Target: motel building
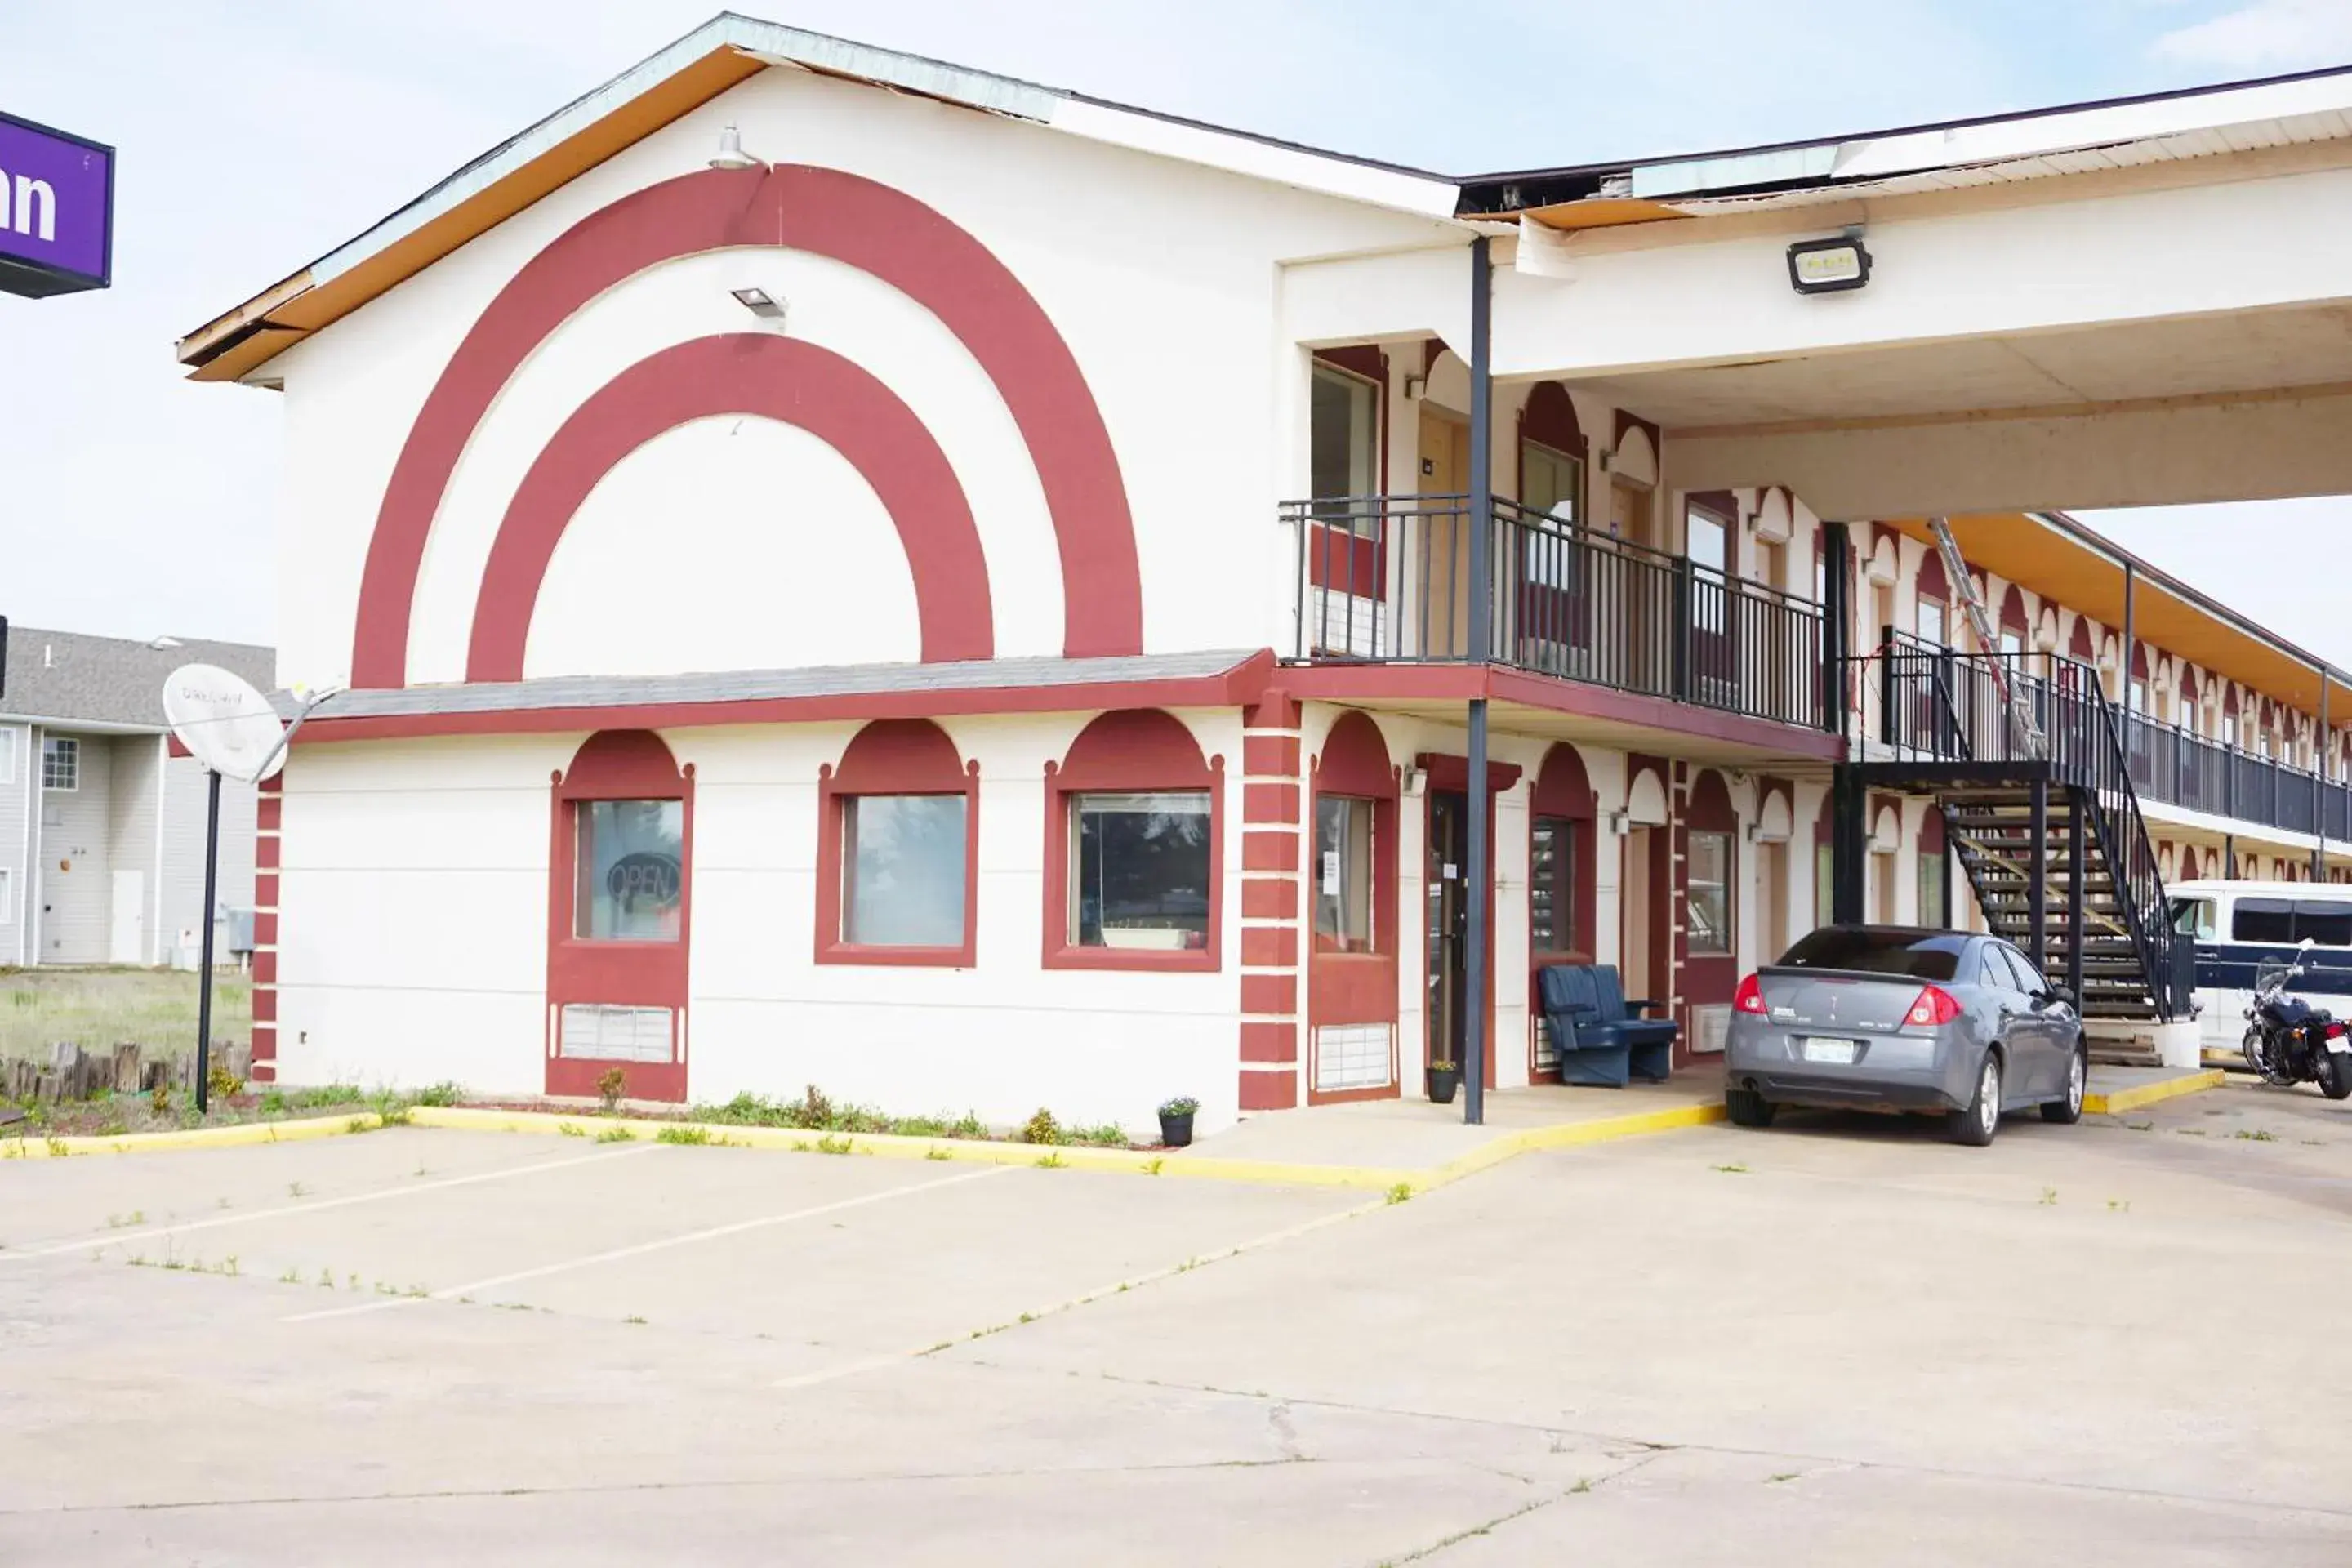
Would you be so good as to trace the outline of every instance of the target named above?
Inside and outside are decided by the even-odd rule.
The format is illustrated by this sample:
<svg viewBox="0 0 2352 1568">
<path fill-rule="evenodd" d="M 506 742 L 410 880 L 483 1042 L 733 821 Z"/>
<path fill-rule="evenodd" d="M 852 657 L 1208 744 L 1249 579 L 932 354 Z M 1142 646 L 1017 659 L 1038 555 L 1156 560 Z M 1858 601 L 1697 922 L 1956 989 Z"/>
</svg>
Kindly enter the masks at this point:
<svg viewBox="0 0 2352 1568">
<path fill-rule="evenodd" d="M 888 1110 L 1149 1123 L 1161 1099 L 1197 1096 L 1204 1128 L 1298 1105 L 1427 1093 L 1427 1064 L 1470 1058 L 1498 1091 L 1558 1075 L 1534 981 L 1547 964 L 1609 963 L 1681 1026 L 1676 1071 L 1708 1071 L 1741 976 L 1829 916 L 1990 923 L 2073 978 L 2108 1049 L 2171 1050 L 2186 1020 L 2163 886 L 2224 872 L 2342 881 L 2352 869 L 2352 679 L 2102 539 L 2062 509 L 2352 492 L 2352 405 L 2340 358 L 2352 286 L 2352 76 L 2341 73 L 1707 157 L 1453 178 L 1327 153 L 725 15 L 514 138 L 179 343 L 192 374 L 285 399 L 279 682 L 349 688 L 316 709 L 260 809 L 255 1075 L 582 1096 L 616 1067 L 634 1099 L 706 1101 L 805 1086 Z M 1965 584 L 1933 546 L 1928 517 L 1950 516 Z"/>
</svg>

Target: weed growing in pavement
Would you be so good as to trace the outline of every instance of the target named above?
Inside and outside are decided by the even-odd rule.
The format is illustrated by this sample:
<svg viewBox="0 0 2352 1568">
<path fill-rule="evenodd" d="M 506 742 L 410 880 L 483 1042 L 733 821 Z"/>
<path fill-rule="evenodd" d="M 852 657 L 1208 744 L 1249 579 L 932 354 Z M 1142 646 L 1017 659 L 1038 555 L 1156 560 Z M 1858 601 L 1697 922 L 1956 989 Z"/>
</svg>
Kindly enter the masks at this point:
<svg viewBox="0 0 2352 1568">
<path fill-rule="evenodd" d="M 371 1103 L 383 1126 L 407 1125 L 410 1121 L 410 1103 L 386 1090 L 374 1097 Z"/>
<path fill-rule="evenodd" d="M 2259 1129 L 2250 1130 L 2241 1129 L 2234 1134 L 2239 1140 L 2260 1142 L 2276 1142 L 2274 1135 L 2268 1131 Z"/>
<path fill-rule="evenodd" d="M 1164 1157 L 1155 1157 L 1147 1163 L 1143 1168 L 1145 1173 L 1155 1176 L 1160 1173 L 1165 1163 Z"/>
<path fill-rule="evenodd" d="M 1034 1315 L 1027 1310 L 1019 1314 L 1018 1322 L 1022 1324 L 1026 1324 L 1034 1321 Z"/>
<path fill-rule="evenodd" d="M 2307 1138 L 2297 1141 L 2304 1146 L 2325 1146 L 2326 1141 L 2315 1138 Z"/>
<path fill-rule="evenodd" d="M 347 1126 L 347 1131 L 354 1135 L 365 1133 L 375 1130 L 379 1124 L 366 1116 L 350 1118 Z"/>
<path fill-rule="evenodd" d="M 159 1119 L 171 1115 L 173 1101 L 172 1091 L 169 1084 L 158 1084 L 150 1096 L 150 1105 L 151 1114 Z"/>
<path fill-rule="evenodd" d="M 1411 1199 L 1414 1195 L 1410 1181 L 1399 1181 L 1388 1189 L 1385 1195 L 1387 1204 L 1392 1205 L 1402 1204 Z"/>
<path fill-rule="evenodd" d="M 614 1126 L 598 1132 L 593 1141 L 599 1144 L 632 1142 L 635 1140 L 636 1134 L 630 1129 L 625 1126 Z"/>
<path fill-rule="evenodd" d="M 2107 1202 L 2107 1209 L 2111 1212 L 2129 1212 L 2131 1206 L 2129 1200 L 2125 1200 L 2111 1198 Z"/>
<path fill-rule="evenodd" d="M 306 1195 L 309 1190 L 302 1182 L 297 1181 L 289 1184 L 288 1190 L 289 1197 L 299 1199 Z"/>
<path fill-rule="evenodd" d="M 332 1269 L 322 1268 L 316 1282 L 318 1288 L 332 1289 L 335 1284 Z"/>
<path fill-rule="evenodd" d="M 140 1225 L 144 1222 L 143 1210 L 134 1210 L 126 1215 L 109 1215 L 107 1224 L 110 1229 L 124 1228 Z"/>
<path fill-rule="evenodd" d="M 926 1161 L 952 1161 L 954 1157 L 952 1152 L 935 1145 L 926 1151 L 925 1157 Z"/>
<path fill-rule="evenodd" d="M 666 1126 L 656 1132 L 656 1142 L 667 1144 L 698 1146 L 709 1144 L 712 1141 L 710 1132 L 705 1128 L 690 1125 Z"/>
<path fill-rule="evenodd" d="M 1065 1167 L 1066 1163 L 1057 1150 L 1047 1153 L 1034 1163 L 1039 1168 L 1053 1169 Z"/>
<path fill-rule="evenodd" d="M 562 1136 L 570 1138 L 583 1138 L 587 1136 L 586 1131 L 576 1124 L 567 1121 L 558 1123 L 557 1131 Z"/>
<path fill-rule="evenodd" d="M 2205 1129 L 2184 1127 L 2173 1129 L 2178 1134 L 2201 1137 L 2206 1136 Z"/>
<path fill-rule="evenodd" d="M 1571 1495 L 1582 1495 L 1591 1491 L 1593 1484 L 1591 1478 L 1580 1478 L 1569 1490 Z"/>
<path fill-rule="evenodd" d="M 465 1093 L 463 1087 L 454 1081 L 445 1080 L 419 1089 L 412 1097 L 412 1104 L 437 1108 L 454 1107 L 461 1103 Z"/>
<path fill-rule="evenodd" d="M 1774 1484 L 1785 1482 L 1800 1479 L 1800 1472 L 1784 1472 L 1775 1474 L 1768 1478 L 1767 1484 Z"/>
<path fill-rule="evenodd" d="M 226 1211 L 230 1209 L 232 1205 L 230 1201 L 226 1196 L 216 1197 L 216 1210 Z"/>
<path fill-rule="evenodd" d="M 63 1139 L 51 1133 L 43 1140 L 47 1152 L 51 1158 L 62 1158 L 67 1156 L 69 1151 Z"/>
<path fill-rule="evenodd" d="M 2135 1131 L 2145 1131 L 2153 1130 L 2155 1126 L 2154 1121 L 2143 1121 L 2135 1122 L 2128 1122 L 2125 1124 L 2127 1130 Z"/>
<path fill-rule="evenodd" d="M 1067 1142 L 1067 1137 L 1049 1109 L 1041 1108 L 1024 1123 L 1016 1141 L 1031 1144 L 1054 1145 Z"/>
<path fill-rule="evenodd" d="M 298 1285 L 301 1283 L 301 1277 L 299 1269 L 289 1266 L 279 1277 L 278 1282 L 282 1284 Z"/>
<path fill-rule="evenodd" d="M 643 1315 L 631 1314 L 625 1317 L 623 1321 L 625 1324 L 643 1326 L 648 1321 Z"/>
<path fill-rule="evenodd" d="M 2054 1206 L 2058 1200 L 2058 1192 L 2054 1187 L 2043 1186 L 2041 1190 L 2039 1204 L 2042 1206 Z"/>
<path fill-rule="evenodd" d="M 1749 1168 L 1743 1163 L 1734 1163 L 1715 1164 L 1710 1167 L 1715 1172 L 1725 1173 L 1749 1173 Z"/>
<path fill-rule="evenodd" d="M 828 1134 L 818 1137 L 814 1145 L 815 1151 L 821 1153 L 839 1155 L 845 1155 L 855 1152 L 854 1142 L 846 1136 L 837 1137 Z"/>
<path fill-rule="evenodd" d="M 346 1289 L 352 1292 L 357 1292 L 361 1288 L 361 1278 L 356 1272 L 347 1275 Z"/>
</svg>

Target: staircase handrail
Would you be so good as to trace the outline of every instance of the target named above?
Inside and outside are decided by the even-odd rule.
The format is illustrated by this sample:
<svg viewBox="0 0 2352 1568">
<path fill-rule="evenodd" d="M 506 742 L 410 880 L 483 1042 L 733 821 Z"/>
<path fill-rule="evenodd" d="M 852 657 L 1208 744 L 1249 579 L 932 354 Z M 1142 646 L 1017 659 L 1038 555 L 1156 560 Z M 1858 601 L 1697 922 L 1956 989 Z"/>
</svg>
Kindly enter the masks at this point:
<svg viewBox="0 0 2352 1568">
<path fill-rule="evenodd" d="M 2102 808 L 2091 817 L 2094 829 L 2101 835 L 2105 860 L 2117 883 L 2117 902 L 2146 978 L 2158 1018 L 2170 1021 L 2177 999 L 2174 980 L 2175 946 L 2170 939 L 2169 908 L 2160 868 L 2129 772 L 2129 760 L 2119 708 L 2108 699 L 2092 666 L 2065 656 L 2052 657 L 2075 672 L 2075 679 L 2065 684 L 2073 700 L 2085 700 L 2095 717 L 2096 757 L 2078 759 L 2091 764 L 2088 776 L 2072 780 L 2090 789 Z"/>
</svg>

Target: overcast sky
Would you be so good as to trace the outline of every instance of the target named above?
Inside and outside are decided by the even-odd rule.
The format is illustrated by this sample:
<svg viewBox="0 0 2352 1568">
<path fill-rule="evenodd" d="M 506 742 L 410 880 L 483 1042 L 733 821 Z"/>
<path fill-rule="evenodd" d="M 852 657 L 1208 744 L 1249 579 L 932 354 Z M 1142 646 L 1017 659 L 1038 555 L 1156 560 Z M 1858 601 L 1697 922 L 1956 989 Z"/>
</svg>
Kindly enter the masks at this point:
<svg viewBox="0 0 2352 1568">
<path fill-rule="evenodd" d="M 713 0 L 131 0 L 82 4 L 0 3 L 0 109 L 117 144 L 121 155 L 113 289 L 40 302 L 0 296 L 0 609 L 19 623 L 138 637 L 164 632 L 267 641 L 272 637 L 279 399 L 259 390 L 184 384 L 170 355 L 173 339 L 341 242 L 467 160 L 708 18 Z M 1731 0 L 746 0 L 741 8 L 772 19 L 1285 137 L 1449 172 L 1551 164 L 1844 132 L 2352 62 L 2352 0 L 1880 0 L 1837 7 Z M 2352 502 L 2326 500 L 2095 517 L 2123 542 L 2339 663 L 2352 665 L 2336 574 L 2308 568 L 2338 556 Z"/>
</svg>

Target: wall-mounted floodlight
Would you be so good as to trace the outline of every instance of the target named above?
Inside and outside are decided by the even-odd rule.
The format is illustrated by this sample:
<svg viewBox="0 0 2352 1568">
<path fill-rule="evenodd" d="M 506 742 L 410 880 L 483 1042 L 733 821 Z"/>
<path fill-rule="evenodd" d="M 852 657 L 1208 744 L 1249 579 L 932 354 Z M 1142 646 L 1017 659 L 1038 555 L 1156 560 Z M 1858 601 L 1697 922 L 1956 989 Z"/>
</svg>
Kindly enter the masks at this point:
<svg viewBox="0 0 2352 1568">
<path fill-rule="evenodd" d="M 1831 239 L 1799 242 L 1789 247 L 1787 256 L 1791 286 L 1802 295 L 1859 289 L 1869 281 L 1872 259 L 1859 235 Z"/>
<path fill-rule="evenodd" d="M 785 318 L 784 305 L 761 288 L 751 287 L 730 290 L 732 297 L 754 315 L 761 320 L 781 323 Z"/>
<path fill-rule="evenodd" d="M 761 160 L 746 153 L 741 144 L 739 129 L 730 122 L 722 129 L 719 149 L 708 162 L 710 168 L 722 171 L 740 171 L 763 166 Z"/>
</svg>

